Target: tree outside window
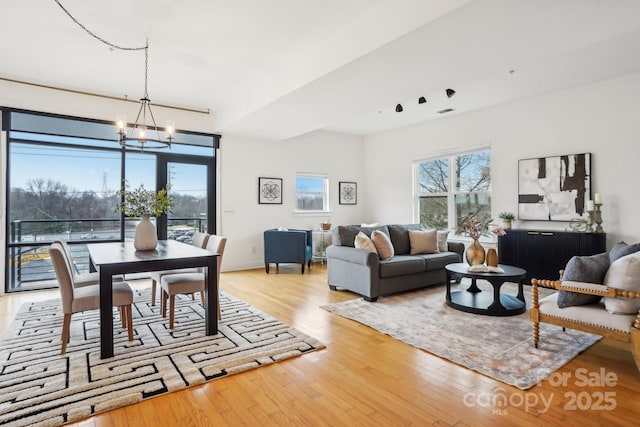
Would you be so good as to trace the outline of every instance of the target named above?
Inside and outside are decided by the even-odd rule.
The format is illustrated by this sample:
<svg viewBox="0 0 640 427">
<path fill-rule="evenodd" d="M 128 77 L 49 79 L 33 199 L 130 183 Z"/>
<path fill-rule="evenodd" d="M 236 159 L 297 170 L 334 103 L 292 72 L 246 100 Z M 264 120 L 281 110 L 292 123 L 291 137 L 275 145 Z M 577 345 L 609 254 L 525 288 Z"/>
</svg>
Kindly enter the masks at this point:
<svg viewBox="0 0 640 427">
<path fill-rule="evenodd" d="M 420 162 L 416 164 L 417 196 L 417 204 L 420 223 L 430 228 L 441 229 L 448 229 L 458 227 L 458 219 L 474 211 L 480 220 L 489 219 L 491 214 L 491 167 L 490 163 L 491 157 L 490 149 L 471 153 L 459 154 Z"/>
</svg>

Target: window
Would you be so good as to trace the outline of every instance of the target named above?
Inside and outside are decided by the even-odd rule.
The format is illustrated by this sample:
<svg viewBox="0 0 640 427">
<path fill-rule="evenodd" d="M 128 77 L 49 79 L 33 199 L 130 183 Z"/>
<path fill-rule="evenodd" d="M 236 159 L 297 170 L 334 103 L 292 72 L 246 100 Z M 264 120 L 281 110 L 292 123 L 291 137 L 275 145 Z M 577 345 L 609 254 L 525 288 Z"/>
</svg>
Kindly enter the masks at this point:
<svg viewBox="0 0 640 427">
<path fill-rule="evenodd" d="M 60 239 L 69 242 L 76 261 L 73 268 L 78 272 L 89 271 L 89 263 L 86 244 L 97 241 L 115 241 L 132 237 L 136 220 L 123 217 L 117 209 L 117 191 L 124 179 L 134 188 L 143 183 L 148 190 L 172 182 L 172 195 L 179 204 L 170 218 L 156 218 L 159 238 L 168 238 L 170 230 L 173 238 L 189 238 L 192 230 L 209 228 L 215 233 L 215 152 L 220 137 L 216 135 L 184 131 L 180 133 L 180 142 L 162 151 L 122 150 L 115 140 L 112 123 L 78 118 L 2 108 L 2 129 L 7 135 L 6 153 L 1 153 L 0 157 L 7 159 L 6 175 L 1 180 L 6 199 L 7 211 L 6 221 L 1 226 L 6 236 L 5 291 L 30 290 L 56 286 L 55 276 L 48 255 L 48 246 L 53 240 Z M 201 166 L 197 171 L 183 167 L 183 164 Z"/>
<path fill-rule="evenodd" d="M 326 212 L 329 210 L 328 201 L 328 177 L 321 175 L 302 174 L 298 173 L 296 177 L 296 208 L 298 211 L 311 212 Z"/>
<path fill-rule="evenodd" d="M 417 162 L 414 166 L 417 186 L 416 197 L 416 205 L 419 222 L 427 227 L 439 229 L 455 228 L 459 218 L 471 212 L 475 212 L 479 219 L 489 219 L 491 214 L 491 198 L 490 167 L 491 153 L 489 149 Z"/>
</svg>

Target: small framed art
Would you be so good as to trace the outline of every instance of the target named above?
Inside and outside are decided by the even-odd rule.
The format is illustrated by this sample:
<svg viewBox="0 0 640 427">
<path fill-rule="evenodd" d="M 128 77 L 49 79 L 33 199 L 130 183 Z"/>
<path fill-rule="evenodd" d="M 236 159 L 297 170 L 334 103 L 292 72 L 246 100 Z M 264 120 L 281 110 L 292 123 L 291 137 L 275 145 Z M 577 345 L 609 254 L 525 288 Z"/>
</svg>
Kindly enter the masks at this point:
<svg viewBox="0 0 640 427">
<path fill-rule="evenodd" d="M 280 178 L 258 177 L 258 200 L 259 204 L 282 204 L 282 184 L 283 180 Z"/>
<path fill-rule="evenodd" d="M 339 182 L 339 204 L 348 205 L 353 205 L 357 204 L 357 183 L 353 182 Z"/>
</svg>

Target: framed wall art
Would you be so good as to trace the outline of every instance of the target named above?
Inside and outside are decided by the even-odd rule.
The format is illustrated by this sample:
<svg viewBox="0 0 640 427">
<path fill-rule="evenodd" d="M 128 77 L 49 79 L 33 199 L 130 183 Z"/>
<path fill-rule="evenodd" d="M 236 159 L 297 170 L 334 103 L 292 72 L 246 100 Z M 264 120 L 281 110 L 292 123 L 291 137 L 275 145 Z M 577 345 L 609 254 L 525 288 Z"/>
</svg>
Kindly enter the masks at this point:
<svg viewBox="0 0 640 427">
<path fill-rule="evenodd" d="M 282 184 L 283 180 L 280 178 L 258 177 L 258 200 L 259 204 L 282 204 Z"/>
<path fill-rule="evenodd" d="M 339 204 L 348 205 L 353 205 L 357 204 L 357 183 L 353 182 L 339 182 Z"/>
<path fill-rule="evenodd" d="M 588 218 L 586 207 L 591 193 L 591 153 L 577 154 L 518 160 L 518 219 L 523 220 L 568 221 Z"/>
</svg>

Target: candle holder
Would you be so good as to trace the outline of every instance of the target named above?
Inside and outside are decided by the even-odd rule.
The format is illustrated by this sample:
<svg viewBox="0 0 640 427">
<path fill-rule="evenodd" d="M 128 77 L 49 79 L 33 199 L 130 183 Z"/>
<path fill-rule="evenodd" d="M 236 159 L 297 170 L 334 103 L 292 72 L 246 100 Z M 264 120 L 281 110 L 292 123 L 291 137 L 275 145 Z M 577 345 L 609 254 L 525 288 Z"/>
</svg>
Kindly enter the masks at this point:
<svg viewBox="0 0 640 427">
<path fill-rule="evenodd" d="M 593 210 L 588 210 L 587 213 L 586 232 L 589 233 L 593 233 L 593 223 L 594 225 L 593 216 Z"/>
<path fill-rule="evenodd" d="M 595 231 L 597 233 L 603 233 L 604 231 L 601 225 L 602 224 L 602 220 L 601 209 L 602 203 L 597 203 L 596 201 L 595 206 L 595 222 L 597 225 Z"/>
</svg>

